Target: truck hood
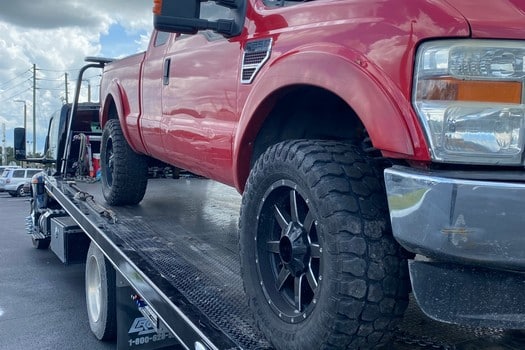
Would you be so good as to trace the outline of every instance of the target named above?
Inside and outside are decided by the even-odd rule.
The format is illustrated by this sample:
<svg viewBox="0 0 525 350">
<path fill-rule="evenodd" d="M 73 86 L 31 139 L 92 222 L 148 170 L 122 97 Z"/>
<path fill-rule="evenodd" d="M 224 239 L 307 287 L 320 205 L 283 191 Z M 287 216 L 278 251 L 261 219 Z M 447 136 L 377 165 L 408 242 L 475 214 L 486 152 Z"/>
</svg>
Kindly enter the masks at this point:
<svg viewBox="0 0 525 350">
<path fill-rule="evenodd" d="M 525 0 L 496 0 L 490 1 L 468 0 L 444 0 L 461 13 L 468 22 L 470 26 L 472 38 L 495 38 L 518 39 L 525 39 Z"/>
</svg>

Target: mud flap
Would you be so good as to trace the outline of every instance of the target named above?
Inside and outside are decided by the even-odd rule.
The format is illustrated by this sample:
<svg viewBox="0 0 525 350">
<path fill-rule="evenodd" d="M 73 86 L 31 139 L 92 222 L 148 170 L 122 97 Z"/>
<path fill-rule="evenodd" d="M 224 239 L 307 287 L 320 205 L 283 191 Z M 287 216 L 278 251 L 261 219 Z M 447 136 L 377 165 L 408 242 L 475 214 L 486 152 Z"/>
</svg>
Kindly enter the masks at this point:
<svg viewBox="0 0 525 350">
<path fill-rule="evenodd" d="M 139 350 L 162 349 L 174 349 L 173 346 L 179 344 L 176 338 L 161 324 L 157 326 L 152 324 L 153 323 L 140 312 L 136 301 L 132 297 L 135 293 L 121 274 L 117 272 L 116 282 L 117 286 L 116 294 L 117 310 L 117 350 L 137 349 Z"/>
</svg>

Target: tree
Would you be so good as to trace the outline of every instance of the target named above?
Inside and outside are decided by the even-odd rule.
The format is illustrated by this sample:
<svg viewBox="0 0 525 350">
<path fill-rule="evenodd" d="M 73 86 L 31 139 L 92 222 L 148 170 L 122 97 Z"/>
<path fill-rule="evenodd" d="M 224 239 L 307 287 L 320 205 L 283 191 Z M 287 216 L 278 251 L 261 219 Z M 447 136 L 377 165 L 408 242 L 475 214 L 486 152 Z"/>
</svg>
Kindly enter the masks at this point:
<svg viewBox="0 0 525 350">
<path fill-rule="evenodd" d="M 5 150 L 6 158 L 6 163 L 1 165 L 10 165 L 17 164 L 15 159 L 14 156 L 14 152 L 13 147 L 6 147 Z M 1 147 L 0 150 L 0 161 L 3 161 L 4 158 L 2 153 L 1 152 Z"/>
</svg>

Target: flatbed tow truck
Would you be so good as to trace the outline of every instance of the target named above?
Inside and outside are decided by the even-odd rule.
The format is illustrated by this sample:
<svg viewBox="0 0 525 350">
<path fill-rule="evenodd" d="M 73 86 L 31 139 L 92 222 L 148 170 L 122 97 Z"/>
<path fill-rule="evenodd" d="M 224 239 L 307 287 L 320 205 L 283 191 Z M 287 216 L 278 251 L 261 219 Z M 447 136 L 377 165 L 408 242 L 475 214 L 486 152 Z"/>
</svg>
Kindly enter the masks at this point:
<svg viewBox="0 0 525 350">
<path fill-rule="evenodd" d="M 142 205 L 105 208 L 100 184 L 89 177 L 81 177 L 78 155 L 83 153 L 76 143 L 87 133 L 93 154 L 99 150 L 98 130 L 92 116 L 97 107 L 78 104 L 79 93 L 84 72 L 91 68 L 103 68 L 108 59 L 88 58 L 89 64 L 80 70 L 74 103 L 56 120 L 51 120 L 44 159 L 25 159 L 25 130 L 15 129 L 15 149 L 18 159 L 56 164 L 53 175 L 43 174 L 34 177 L 32 186 L 31 215 L 28 219 L 28 230 L 37 249 L 50 247 L 64 263 L 86 262 L 86 291 L 87 311 L 93 333 L 100 341 L 117 337 L 117 349 L 154 349 L 174 346 L 189 349 L 272 349 L 271 345 L 254 325 L 248 309 L 239 270 L 237 221 L 241 198 L 234 189 L 201 177 L 183 176 L 177 181 L 166 179 L 152 179 Z M 454 326 L 430 320 L 411 300 L 407 313 L 397 329 L 390 349 L 494 349 L 521 349 L 525 340 L 522 333 L 494 329 Z M 90 125 L 81 133 L 79 125 Z"/>
</svg>

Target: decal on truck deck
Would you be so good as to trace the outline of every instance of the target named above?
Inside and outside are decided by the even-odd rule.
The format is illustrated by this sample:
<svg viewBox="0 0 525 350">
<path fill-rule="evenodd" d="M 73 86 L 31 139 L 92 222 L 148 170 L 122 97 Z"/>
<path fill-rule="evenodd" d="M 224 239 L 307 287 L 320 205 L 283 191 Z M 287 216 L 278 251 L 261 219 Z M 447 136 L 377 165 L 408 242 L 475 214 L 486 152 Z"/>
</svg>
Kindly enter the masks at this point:
<svg viewBox="0 0 525 350">
<path fill-rule="evenodd" d="M 157 333 L 153 325 L 146 317 L 137 317 L 133 322 L 128 332 L 129 336 L 128 344 L 130 348 L 136 346 L 152 343 L 168 339 L 175 338 L 165 328 L 161 327 Z"/>
</svg>

